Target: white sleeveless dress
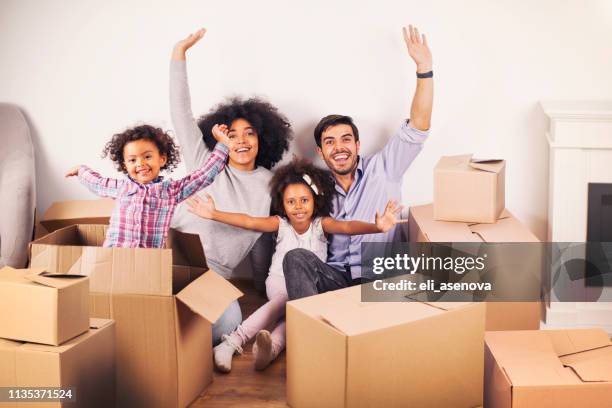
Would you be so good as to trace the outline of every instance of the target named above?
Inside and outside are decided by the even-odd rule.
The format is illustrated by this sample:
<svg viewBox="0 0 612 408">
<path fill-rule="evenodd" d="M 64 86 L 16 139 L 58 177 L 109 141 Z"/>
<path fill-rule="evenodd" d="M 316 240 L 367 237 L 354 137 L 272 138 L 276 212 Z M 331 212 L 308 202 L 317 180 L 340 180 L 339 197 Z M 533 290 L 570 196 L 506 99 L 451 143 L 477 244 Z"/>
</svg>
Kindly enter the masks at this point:
<svg viewBox="0 0 612 408">
<path fill-rule="evenodd" d="M 293 249 L 301 248 L 309 250 L 315 254 L 321 261 L 326 262 L 327 258 L 327 241 L 321 224 L 322 218 L 320 217 L 314 219 L 311 223 L 307 231 L 302 234 L 298 234 L 287 220 L 279 216 L 279 226 L 276 244 L 276 249 L 272 257 L 269 275 L 266 281 L 266 289 L 269 300 L 280 291 L 284 291 L 286 297 L 286 291 L 282 264 L 283 259 L 287 252 Z"/>
</svg>

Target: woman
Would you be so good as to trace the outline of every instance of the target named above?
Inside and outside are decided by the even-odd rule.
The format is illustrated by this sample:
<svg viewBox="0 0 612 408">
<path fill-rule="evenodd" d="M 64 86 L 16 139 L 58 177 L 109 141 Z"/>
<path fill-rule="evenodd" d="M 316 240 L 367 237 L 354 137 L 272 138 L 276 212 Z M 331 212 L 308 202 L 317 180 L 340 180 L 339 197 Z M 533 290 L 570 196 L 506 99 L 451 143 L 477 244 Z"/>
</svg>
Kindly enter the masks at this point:
<svg viewBox="0 0 612 408">
<path fill-rule="evenodd" d="M 204 36 L 206 29 L 202 29 L 175 44 L 170 65 L 170 107 L 172 123 L 179 141 L 188 173 L 197 168 L 206 160 L 216 143 L 211 131 L 214 124 L 226 124 L 229 129 L 228 137 L 230 142 L 228 165 L 204 191 L 214 197 L 218 207 L 226 211 L 248 213 L 255 216 L 268 216 L 270 212 L 270 199 L 268 185 L 272 175 L 270 170 L 282 157 L 292 137 L 292 131 L 287 119 L 271 103 L 255 98 L 246 100 L 234 98 L 219 105 L 196 121 L 192 113 L 186 68 L 186 51 Z M 272 241 L 271 236 L 203 219 L 188 212 L 185 207 L 180 206 L 174 217 L 172 226 L 180 230 L 199 234 L 210 268 L 227 278 L 241 261 L 248 255 L 254 270 L 254 281 L 263 283 L 269 268 L 272 251 Z M 243 320 L 238 302 L 234 301 L 213 326 L 213 344 L 219 343 L 222 335 L 231 333 Z"/>
</svg>

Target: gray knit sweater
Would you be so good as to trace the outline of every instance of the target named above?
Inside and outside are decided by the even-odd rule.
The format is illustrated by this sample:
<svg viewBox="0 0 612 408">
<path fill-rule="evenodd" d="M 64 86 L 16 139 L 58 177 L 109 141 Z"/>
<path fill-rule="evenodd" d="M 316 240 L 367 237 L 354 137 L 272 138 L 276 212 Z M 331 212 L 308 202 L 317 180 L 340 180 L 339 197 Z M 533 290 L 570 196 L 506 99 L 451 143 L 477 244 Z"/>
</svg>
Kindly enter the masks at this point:
<svg viewBox="0 0 612 408">
<path fill-rule="evenodd" d="M 186 203 L 178 206 L 172 221 L 172 227 L 181 231 L 199 234 L 202 242 L 209 267 L 227 278 L 231 276 L 232 271 L 249 252 L 261 233 L 226 225 L 218 222 L 201 218 L 187 211 Z M 246 213 L 253 216 L 268 216 L 271 202 L 268 187 L 272 173 L 261 166 L 252 171 L 239 171 L 228 164 L 223 171 L 217 175 L 213 183 L 202 190 L 213 197 L 217 210 Z M 181 152 L 188 172 L 200 167 L 210 153 L 202 138 L 202 134 L 193 116 L 185 61 L 172 60 L 170 66 L 170 110 L 172 123 L 181 148 Z"/>
</svg>

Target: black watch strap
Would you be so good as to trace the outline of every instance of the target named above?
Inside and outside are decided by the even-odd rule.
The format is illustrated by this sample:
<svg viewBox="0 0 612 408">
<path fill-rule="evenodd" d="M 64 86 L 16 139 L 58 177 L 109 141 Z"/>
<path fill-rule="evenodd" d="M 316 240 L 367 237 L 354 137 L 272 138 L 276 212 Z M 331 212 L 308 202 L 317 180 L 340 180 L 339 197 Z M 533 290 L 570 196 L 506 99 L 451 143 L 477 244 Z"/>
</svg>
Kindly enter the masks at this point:
<svg viewBox="0 0 612 408">
<path fill-rule="evenodd" d="M 433 76 L 433 71 L 429 71 L 424 73 L 418 73 L 417 71 L 417 78 L 432 78 Z"/>
</svg>

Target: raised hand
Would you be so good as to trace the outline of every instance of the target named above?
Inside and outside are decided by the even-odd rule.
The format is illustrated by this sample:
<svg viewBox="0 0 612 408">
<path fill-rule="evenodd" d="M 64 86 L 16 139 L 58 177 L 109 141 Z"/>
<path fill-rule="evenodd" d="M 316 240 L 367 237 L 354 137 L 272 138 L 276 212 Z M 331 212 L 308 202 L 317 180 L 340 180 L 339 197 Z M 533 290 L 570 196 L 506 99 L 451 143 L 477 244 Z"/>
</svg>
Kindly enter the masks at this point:
<svg viewBox="0 0 612 408">
<path fill-rule="evenodd" d="M 403 36 L 410 56 L 415 62 L 417 66 L 417 72 L 422 73 L 432 71 L 432 56 L 428 46 L 425 34 L 421 35 L 416 27 L 409 25 L 408 28 L 403 26 Z"/>
<path fill-rule="evenodd" d="M 189 205 L 188 211 L 201 217 L 207 219 L 213 219 L 214 213 L 216 209 L 213 198 L 208 194 L 205 193 L 206 199 L 205 201 L 196 195 L 187 200 L 188 207 Z"/>
<path fill-rule="evenodd" d="M 66 178 L 76 176 L 78 176 L 78 173 L 81 166 L 79 165 L 80 166 L 76 166 L 69 170 L 65 175 Z"/>
<path fill-rule="evenodd" d="M 190 48 L 202 38 L 206 32 L 206 28 L 201 28 L 201 29 L 191 34 L 185 38 L 176 43 L 173 50 L 172 58 L 178 60 L 185 60 L 186 51 Z"/>
<path fill-rule="evenodd" d="M 215 124 L 212 129 L 212 134 L 216 141 L 224 144 L 229 147 L 229 139 L 228 135 L 229 133 L 229 129 L 227 125 L 223 124 Z"/>
<path fill-rule="evenodd" d="M 384 212 L 381 216 L 377 210 L 375 218 L 375 223 L 380 232 L 387 232 L 397 224 L 407 222 L 407 220 L 402 220 L 397 218 L 398 214 L 402 211 L 403 206 L 397 204 L 394 200 L 390 200 L 387 204 Z"/>
</svg>

